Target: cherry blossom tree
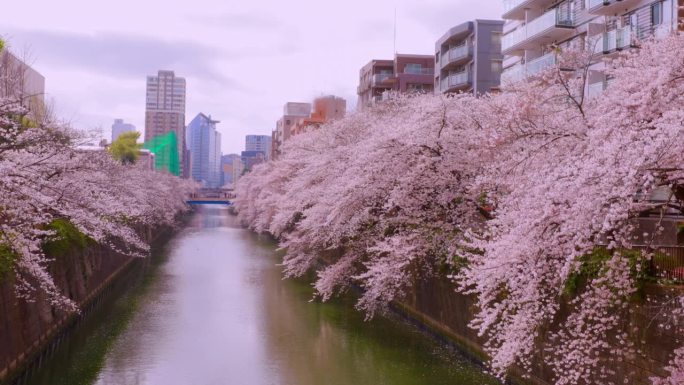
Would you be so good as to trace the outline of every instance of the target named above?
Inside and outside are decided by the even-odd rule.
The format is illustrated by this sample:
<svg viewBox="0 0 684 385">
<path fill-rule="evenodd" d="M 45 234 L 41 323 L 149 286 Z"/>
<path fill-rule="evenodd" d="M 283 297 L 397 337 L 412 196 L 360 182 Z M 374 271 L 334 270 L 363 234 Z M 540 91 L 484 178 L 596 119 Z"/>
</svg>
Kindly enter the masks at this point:
<svg viewBox="0 0 684 385">
<path fill-rule="evenodd" d="M 116 162 L 108 152 L 79 150 L 79 145 L 91 138 L 46 114 L 32 115 L 21 98 L 10 94 L 0 98 L 0 244 L 14 256 L 12 270 L 16 278 L 15 286 L 21 297 L 31 300 L 36 290 L 44 292 L 53 305 L 72 310 L 76 308 L 75 304 L 61 292 L 50 276 L 49 265 L 52 257 L 43 252 L 43 244 L 58 235 L 49 226 L 56 220 L 67 220 L 87 237 L 118 252 L 144 257 L 150 248 L 139 231 L 144 227 L 174 224 L 177 213 L 187 210 L 183 198 L 193 187 L 192 183 L 158 172 L 147 170 L 143 166 Z"/>
<path fill-rule="evenodd" d="M 254 230 L 274 234 L 286 251 L 284 262 L 286 276 L 299 276 L 312 269 L 318 273 L 314 286 L 323 301 L 355 284 L 364 288 L 357 305 L 370 316 L 404 294 L 420 279 L 430 279 L 447 266 L 459 292 L 474 295 L 478 306 L 471 325 L 484 339 L 493 372 L 502 377 L 514 366 L 530 374 L 540 364 L 537 349 L 542 345 L 557 384 L 610 383 L 614 380 L 610 360 L 629 360 L 641 353 L 624 326 L 633 299 L 657 244 L 648 250 L 653 234 L 639 234 L 638 218 L 648 213 L 682 213 L 684 200 L 684 38 L 673 36 L 625 53 L 606 64 L 611 86 L 599 97 L 588 99 L 585 90 L 593 57 L 583 51 L 564 52 L 559 65 L 534 78 L 508 85 L 500 93 L 479 98 L 468 96 L 399 96 L 368 111 L 359 112 L 288 141 L 281 159 L 258 167 L 239 182 L 237 206 L 240 219 Z M 680 348 L 668 369 L 675 384 L 683 372 Z M 651 191 L 664 188 L 671 192 L 667 200 L 651 201 Z M 641 242 L 648 246 L 644 252 L 632 251 Z"/>
</svg>

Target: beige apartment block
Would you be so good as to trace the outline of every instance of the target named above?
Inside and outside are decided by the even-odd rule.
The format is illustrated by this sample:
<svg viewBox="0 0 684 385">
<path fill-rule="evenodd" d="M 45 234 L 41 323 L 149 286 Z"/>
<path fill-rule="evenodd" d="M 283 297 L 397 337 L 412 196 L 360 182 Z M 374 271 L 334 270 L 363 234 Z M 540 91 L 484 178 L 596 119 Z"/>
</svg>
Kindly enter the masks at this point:
<svg viewBox="0 0 684 385">
<path fill-rule="evenodd" d="M 186 82 L 184 78 L 175 76 L 173 71 L 159 70 L 157 76 L 147 76 L 146 93 L 145 138 L 145 143 L 174 131 L 177 141 L 178 161 L 180 169 L 178 174 L 188 177 L 188 168 L 185 147 L 185 120 Z"/>
</svg>

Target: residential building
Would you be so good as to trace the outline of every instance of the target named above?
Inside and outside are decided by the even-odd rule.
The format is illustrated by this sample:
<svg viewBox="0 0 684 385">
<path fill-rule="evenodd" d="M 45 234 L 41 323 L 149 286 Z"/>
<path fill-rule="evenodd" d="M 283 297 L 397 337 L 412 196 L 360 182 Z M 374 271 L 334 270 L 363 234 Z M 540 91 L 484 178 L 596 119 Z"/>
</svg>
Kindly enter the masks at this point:
<svg viewBox="0 0 684 385">
<path fill-rule="evenodd" d="M 253 167 L 266 161 L 266 155 L 261 151 L 241 151 L 241 160 L 245 171 L 252 171 Z"/>
<path fill-rule="evenodd" d="M 156 167 L 167 171 L 175 175 L 188 176 L 188 170 L 183 170 L 186 164 L 185 120 L 186 82 L 184 78 L 177 77 L 173 71 L 159 70 L 157 76 L 147 76 L 146 99 L 145 134 L 144 139 L 147 147 L 151 149 L 163 149 L 165 155 L 156 154 Z"/>
<path fill-rule="evenodd" d="M 245 151 L 261 151 L 264 155 L 267 160 L 271 157 L 271 146 L 272 140 L 271 136 L 267 135 L 247 135 L 245 142 Z"/>
<path fill-rule="evenodd" d="M 430 55 L 396 54 L 394 60 L 372 60 L 361 68 L 359 75 L 359 84 L 357 88 L 358 100 L 358 108 L 365 109 L 382 100 L 388 98 L 391 92 L 406 93 L 415 92 L 434 93 L 434 56 Z"/>
<path fill-rule="evenodd" d="M 128 123 L 124 123 L 123 119 L 115 119 L 114 123 L 112 126 L 112 133 L 111 140 L 112 144 L 122 133 L 127 132 L 136 131 L 136 127 L 133 125 Z"/>
<path fill-rule="evenodd" d="M 499 89 L 502 68 L 501 39 L 504 22 L 500 20 L 475 20 L 463 23 L 448 30 L 435 44 L 435 70 L 434 86 L 436 93 L 471 92 L 478 96 Z"/>
<path fill-rule="evenodd" d="M 214 188 L 221 187 L 221 135 L 216 129 L 216 124 L 220 122 L 202 113 L 200 113 L 188 124 L 185 141 L 187 142 L 190 155 L 190 167 L 189 174 L 195 180 L 202 183 L 205 187 Z"/>
<path fill-rule="evenodd" d="M 285 104 L 283 111 L 283 115 L 276 123 L 276 128 L 272 134 L 272 146 L 270 159 L 276 159 L 282 152 L 283 143 L 291 137 L 292 131 L 291 133 L 292 128 L 299 118 L 308 118 L 311 114 L 312 107 L 310 103 L 293 102 L 289 102 Z"/>
<path fill-rule="evenodd" d="M 238 180 L 240 175 L 242 172 L 242 165 L 240 155 L 236 154 L 229 154 L 221 156 L 221 164 L 222 176 L 221 185 L 224 187 L 234 187 L 234 183 Z"/>
<path fill-rule="evenodd" d="M 565 0 L 561 1 L 545 0 L 504 0 L 504 11 L 503 18 L 506 22 L 502 39 L 502 51 L 504 55 L 502 83 L 518 80 L 535 75 L 547 68 L 556 64 L 558 53 L 567 48 L 588 49 L 594 53 L 594 60 L 590 67 L 587 91 L 590 95 L 600 93 L 606 86 L 608 80 L 605 75 L 603 57 L 633 46 L 639 41 L 652 37 L 659 37 L 678 29 L 679 9 L 684 4 L 683 0 Z"/>
<path fill-rule="evenodd" d="M 344 117 L 346 113 L 346 100 L 340 97 L 330 95 L 316 98 L 313 103 L 313 110 L 311 114 L 308 118 L 301 118 L 295 122 L 294 128 L 293 126 L 290 134 L 295 135 L 300 134 L 309 130 L 318 128 L 321 125 L 330 121 L 340 119 Z"/>
<path fill-rule="evenodd" d="M 245 170 L 245 167 L 240 156 L 236 157 L 238 158 L 233 158 L 232 167 L 232 186 L 234 189 L 236 185 L 243 174 Z"/>
<path fill-rule="evenodd" d="M 7 48 L 0 49 L 0 98 L 15 98 L 21 101 L 30 111 L 29 115 L 34 119 L 40 119 L 43 115 L 45 111 L 44 94 L 45 96 L 45 78 L 33 68 L 13 54 Z"/>
</svg>

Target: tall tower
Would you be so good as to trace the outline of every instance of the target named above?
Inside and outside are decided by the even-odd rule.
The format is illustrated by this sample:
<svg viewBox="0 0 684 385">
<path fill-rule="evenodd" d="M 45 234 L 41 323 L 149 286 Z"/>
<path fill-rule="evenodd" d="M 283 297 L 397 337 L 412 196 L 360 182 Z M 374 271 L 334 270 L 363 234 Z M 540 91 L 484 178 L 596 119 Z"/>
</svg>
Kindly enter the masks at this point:
<svg viewBox="0 0 684 385">
<path fill-rule="evenodd" d="M 184 78 L 176 77 L 173 71 L 159 70 L 157 76 L 147 76 L 146 99 L 145 140 L 145 147 L 155 153 L 155 168 L 166 170 L 175 175 L 182 176 L 187 176 L 187 170 L 184 170 L 185 154 L 185 116 L 186 82 Z"/>
<path fill-rule="evenodd" d="M 190 161 L 191 169 L 187 172 L 195 181 L 202 182 L 205 187 L 217 188 L 221 186 L 221 135 L 216 129 L 216 124 L 220 122 L 202 113 L 200 113 L 188 124 L 186 138 L 190 152 Z"/>
</svg>

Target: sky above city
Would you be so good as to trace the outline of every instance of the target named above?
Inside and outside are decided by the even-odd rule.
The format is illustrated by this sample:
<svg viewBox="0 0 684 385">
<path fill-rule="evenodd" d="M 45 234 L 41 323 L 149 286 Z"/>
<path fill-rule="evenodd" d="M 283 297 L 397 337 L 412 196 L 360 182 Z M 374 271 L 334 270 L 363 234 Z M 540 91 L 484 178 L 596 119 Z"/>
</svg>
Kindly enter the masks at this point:
<svg viewBox="0 0 684 385">
<path fill-rule="evenodd" d="M 28 57 L 30 64 L 46 77 L 46 92 L 60 117 L 81 129 L 101 128 L 105 138 L 109 138 L 114 118 L 121 118 L 144 131 L 146 75 L 156 75 L 158 69 L 172 70 L 187 80 L 186 124 L 201 111 L 222 122 L 217 127 L 222 134 L 222 149 L 224 154 L 242 151 L 246 134 L 270 135 L 287 101 L 309 102 L 321 95 L 337 95 L 346 99 L 350 110 L 355 108 L 359 69 L 371 59 L 392 59 L 394 52 L 394 24 L 396 8 L 396 51 L 400 53 L 433 54 L 435 41 L 453 26 L 472 19 L 498 19 L 502 13 L 501 0 L 348 0 L 335 2 L 322 0 L 242 0 L 128 0 L 106 1 L 78 0 L 25 0 L 3 3 L 0 15 L 0 34 L 17 54 Z"/>
</svg>

